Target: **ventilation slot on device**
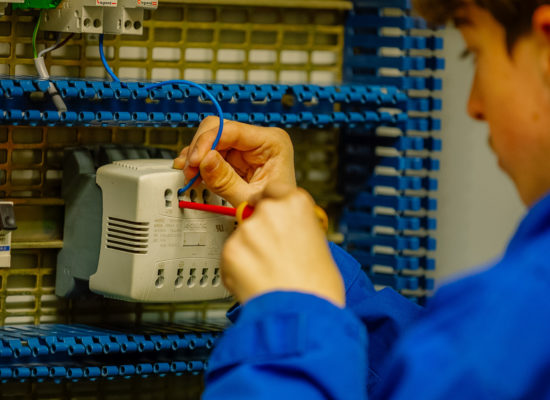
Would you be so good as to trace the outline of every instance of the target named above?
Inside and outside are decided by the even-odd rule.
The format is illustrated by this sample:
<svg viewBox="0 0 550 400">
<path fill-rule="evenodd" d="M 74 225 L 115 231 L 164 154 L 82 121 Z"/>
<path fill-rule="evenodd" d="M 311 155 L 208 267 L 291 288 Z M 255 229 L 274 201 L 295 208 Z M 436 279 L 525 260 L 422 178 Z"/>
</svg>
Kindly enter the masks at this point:
<svg viewBox="0 0 550 400">
<path fill-rule="evenodd" d="M 113 217 L 108 217 L 107 226 L 107 230 L 106 247 L 112 249 L 135 254 L 147 254 L 149 235 L 149 223 L 145 222 L 138 222 L 121 219 Z"/>
</svg>

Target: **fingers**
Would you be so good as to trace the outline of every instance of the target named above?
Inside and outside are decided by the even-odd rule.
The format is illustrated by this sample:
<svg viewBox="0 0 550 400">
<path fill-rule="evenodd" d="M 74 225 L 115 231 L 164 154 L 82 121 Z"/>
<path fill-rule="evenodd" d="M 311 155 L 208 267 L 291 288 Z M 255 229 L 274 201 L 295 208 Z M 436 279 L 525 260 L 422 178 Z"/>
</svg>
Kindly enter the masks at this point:
<svg viewBox="0 0 550 400">
<path fill-rule="evenodd" d="M 189 146 L 183 148 L 177 158 L 174 159 L 172 168 L 182 170 L 185 178 L 185 182 L 187 183 L 196 176 L 199 171 L 199 168 L 195 168 L 191 167 L 187 164 L 187 155 Z M 196 181 L 192 186 L 194 188 L 198 186 L 203 180 L 199 177 Z"/>
<path fill-rule="evenodd" d="M 251 151 L 263 148 L 267 149 L 266 160 L 270 156 L 269 152 L 280 151 L 287 148 L 291 153 L 292 149 L 292 145 L 289 137 L 283 130 L 276 128 L 263 128 L 234 121 L 224 121 L 224 129 L 216 150 L 220 151 L 224 150 L 235 149 L 241 151 Z M 194 166 L 198 166 L 208 151 L 210 150 L 218 132 L 219 125 L 213 125 L 210 118 L 212 118 L 218 121 L 216 117 L 209 117 L 202 123 L 189 148 L 189 165 Z"/>
<path fill-rule="evenodd" d="M 178 169 L 184 169 L 187 157 L 188 149 L 189 151 L 189 146 L 185 146 L 181 151 L 177 158 L 175 158 L 173 164 L 173 168 Z"/>
<path fill-rule="evenodd" d="M 340 307 L 345 307 L 345 290 L 342 278 L 332 258 L 324 236 L 316 219 L 311 198 L 304 190 L 289 190 L 279 185 L 271 185 L 262 192 L 265 197 L 255 210 L 253 215 L 242 224 L 226 242 L 222 254 L 222 278 L 225 285 L 243 305 L 252 298 L 267 292 L 284 290 L 314 294 L 331 302 Z M 267 196 L 284 196 L 274 199 Z"/>
<path fill-rule="evenodd" d="M 187 155 L 186 153 L 189 147 L 185 147 L 182 151 L 180 155 L 175 159 L 173 164 L 173 168 L 178 169 L 182 169 L 185 177 L 185 181 L 188 182 L 193 178 L 199 173 L 199 167 L 192 167 L 187 164 Z M 219 151 L 221 155 L 224 159 L 226 155 L 226 151 Z M 198 185 L 201 181 L 200 176 L 194 186 Z"/>
<path fill-rule="evenodd" d="M 202 181 L 216 194 L 222 197 L 234 205 L 238 205 L 247 199 L 250 195 L 250 187 L 237 173 L 230 164 L 225 161 L 221 154 L 214 150 L 210 150 L 206 155 L 200 164 L 200 170 Z M 193 168 L 187 168 L 190 170 Z"/>
<path fill-rule="evenodd" d="M 219 119 L 215 117 L 208 117 L 201 124 L 195 135 L 191 144 L 183 149 L 173 163 L 174 168 L 183 169 L 187 183 L 200 172 L 205 183 L 214 192 L 224 197 L 233 204 L 237 204 L 248 199 L 251 194 L 262 190 L 267 182 L 271 181 L 288 182 L 295 187 L 295 178 L 293 164 L 293 150 L 290 138 L 286 132 L 277 128 L 258 127 L 233 121 L 224 121 L 224 129 L 214 155 L 207 156 L 218 133 L 219 127 Z M 276 189 L 273 193 L 266 193 L 267 196 L 279 196 Z M 235 184 L 235 188 L 229 188 L 229 184 Z M 221 155 L 225 160 L 217 160 Z M 246 181 L 249 185 L 242 185 Z"/>
<path fill-rule="evenodd" d="M 197 129 L 197 131 L 195 134 L 189 147 L 194 147 L 195 144 L 197 140 L 203 133 L 208 131 L 213 130 L 217 131 L 219 127 L 219 118 L 214 116 L 209 116 L 202 121 Z M 225 125 L 227 121 L 225 119 L 224 121 L 224 125 Z"/>
<path fill-rule="evenodd" d="M 249 181 L 251 176 L 251 172 L 253 171 L 256 166 L 249 163 L 243 158 L 243 153 L 235 150 L 229 150 L 224 158 L 237 172 L 238 174 L 246 180 Z"/>
</svg>

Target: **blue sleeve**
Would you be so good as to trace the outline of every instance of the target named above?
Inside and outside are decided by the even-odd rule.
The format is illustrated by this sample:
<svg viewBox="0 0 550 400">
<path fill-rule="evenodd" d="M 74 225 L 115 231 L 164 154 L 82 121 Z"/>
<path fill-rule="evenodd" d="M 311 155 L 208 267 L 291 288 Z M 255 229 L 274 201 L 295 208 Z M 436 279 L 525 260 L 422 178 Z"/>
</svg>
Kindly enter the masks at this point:
<svg viewBox="0 0 550 400">
<path fill-rule="evenodd" d="M 426 308 L 426 315 L 419 320 L 396 345 L 383 374 L 383 380 L 371 398 L 404 400 L 412 397 L 427 400 L 462 398 L 469 399 L 550 399 L 550 382 L 548 378 L 550 354 L 550 308 L 547 303 L 550 290 L 550 274 L 547 242 L 543 248 L 535 249 L 517 258 L 504 261 L 486 271 L 452 283 L 441 288 Z"/>
<path fill-rule="evenodd" d="M 368 332 L 369 343 L 368 352 L 368 393 L 372 391 L 380 380 L 381 371 L 395 343 L 403 334 L 423 313 L 424 309 L 415 304 L 390 288 L 377 291 L 361 268 L 360 264 L 351 256 L 335 244 L 329 243 L 333 258 L 338 266 L 345 283 L 346 293 L 346 307 L 351 311 L 362 321 Z"/>
<path fill-rule="evenodd" d="M 370 344 L 361 348 L 364 357 L 369 360 L 368 367 L 365 371 L 366 376 L 362 378 L 366 383 L 369 394 L 380 380 L 380 372 L 394 344 L 411 323 L 417 319 L 421 313 L 422 309 L 391 289 L 376 290 L 357 261 L 337 245 L 329 243 L 332 256 L 339 268 L 344 281 L 346 292 L 346 308 L 359 319 L 367 329 Z M 234 322 L 240 321 L 240 314 L 247 308 L 238 306 L 228 312 L 228 318 Z M 255 314 L 259 320 L 268 313 L 260 314 Z M 301 303 L 295 303 L 293 307 L 302 307 Z M 236 343 L 225 347 L 236 346 Z M 224 348 L 223 344 L 217 347 Z"/>
<path fill-rule="evenodd" d="M 364 350 L 367 346 L 364 328 L 359 320 L 350 312 L 312 295 L 290 292 L 271 292 L 250 300 L 241 310 L 238 321 L 226 331 L 213 351 L 206 376 L 206 389 L 203 395 L 203 400 L 292 399 L 320 400 L 325 399 L 366 399 L 365 381 L 367 360 Z"/>
</svg>

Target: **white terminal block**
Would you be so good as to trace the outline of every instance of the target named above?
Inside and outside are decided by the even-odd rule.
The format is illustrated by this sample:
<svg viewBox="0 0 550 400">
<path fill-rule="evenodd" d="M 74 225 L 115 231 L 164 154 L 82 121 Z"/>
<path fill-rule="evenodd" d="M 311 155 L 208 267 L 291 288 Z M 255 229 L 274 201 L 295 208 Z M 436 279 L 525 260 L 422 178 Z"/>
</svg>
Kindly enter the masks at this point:
<svg viewBox="0 0 550 400">
<path fill-rule="evenodd" d="M 11 240 L 12 230 L 15 229 L 15 221 L 13 217 L 13 202 L 2 201 L 0 204 L 0 208 L 2 209 L 0 213 L 0 217 L 3 220 L 0 223 L 2 227 L 0 230 L 0 268 L 9 268 L 11 265 Z M 11 211 L 9 213 L 5 213 L 6 209 Z M 4 229 L 8 227 L 11 229 Z M 14 225 L 10 227 L 9 225 Z"/>
<path fill-rule="evenodd" d="M 184 176 L 181 170 L 172 169 L 172 160 L 149 159 L 120 161 L 98 168 L 96 182 L 101 187 L 103 199 L 102 234 L 98 267 L 96 273 L 90 276 L 90 289 L 105 296 L 129 301 L 152 302 L 179 302 L 221 299 L 229 296 L 221 281 L 220 258 L 224 242 L 235 228 L 235 218 L 199 211 L 179 208 L 178 189 L 184 186 Z M 181 200 L 203 202 L 210 204 L 223 205 L 224 201 L 219 197 L 209 192 L 201 185 L 195 189 L 187 191 Z"/>
<path fill-rule="evenodd" d="M 4 1 L 0 2 L 0 16 L 4 16 L 5 14 L 6 9 L 8 5 L 9 4 L 20 3 L 18 4 L 24 3 L 24 0 L 7 0 L 9 1 Z"/>
<path fill-rule="evenodd" d="M 114 34 L 139 35 L 143 34 L 144 9 L 157 9 L 158 1 L 146 0 L 65 0 L 55 9 L 43 10 L 40 29 L 49 31 L 73 33 Z"/>
<path fill-rule="evenodd" d="M 143 27 L 144 9 L 156 9 L 158 5 L 158 1 L 146 0 L 118 0 L 118 4 L 117 7 L 104 8 L 104 34 L 112 34 L 141 35 L 143 32 Z"/>
<path fill-rule="evenodd" d="M 11 265 L 11 231 L 0 231 L 0 268 L 9 268 Z"/>
<path fill-rule="evenodd" d="M 11 265 L 11 231 L 1 230 L 0 233 L 0 268 L 9 268 Z"/>
</svg>

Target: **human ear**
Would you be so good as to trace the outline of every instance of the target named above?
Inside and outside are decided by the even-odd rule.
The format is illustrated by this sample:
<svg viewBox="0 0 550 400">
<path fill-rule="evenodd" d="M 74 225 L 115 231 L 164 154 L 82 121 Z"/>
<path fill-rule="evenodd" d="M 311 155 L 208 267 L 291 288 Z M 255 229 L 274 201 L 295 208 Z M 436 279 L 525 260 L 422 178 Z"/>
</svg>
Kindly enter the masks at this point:
<svg viewBox="0 0 550 400">
<path fill-rule="evenodd" d="M 534 30 L 536 34 L 540 34 L 550 41 L 550 5 L 541 5 L 534 11 L 532 19 L 532 25 Z"/>
<path fill-rule="evenodd" d="M 535 37 L 542 48 L 543 59 L 542 60 L 543 64 L 542 66 L 546 76 L 546 79 L 550 85 L 550 5 L 541 5 L 534 11 L 532 19 L 532 27 Z"/>
</svg>

